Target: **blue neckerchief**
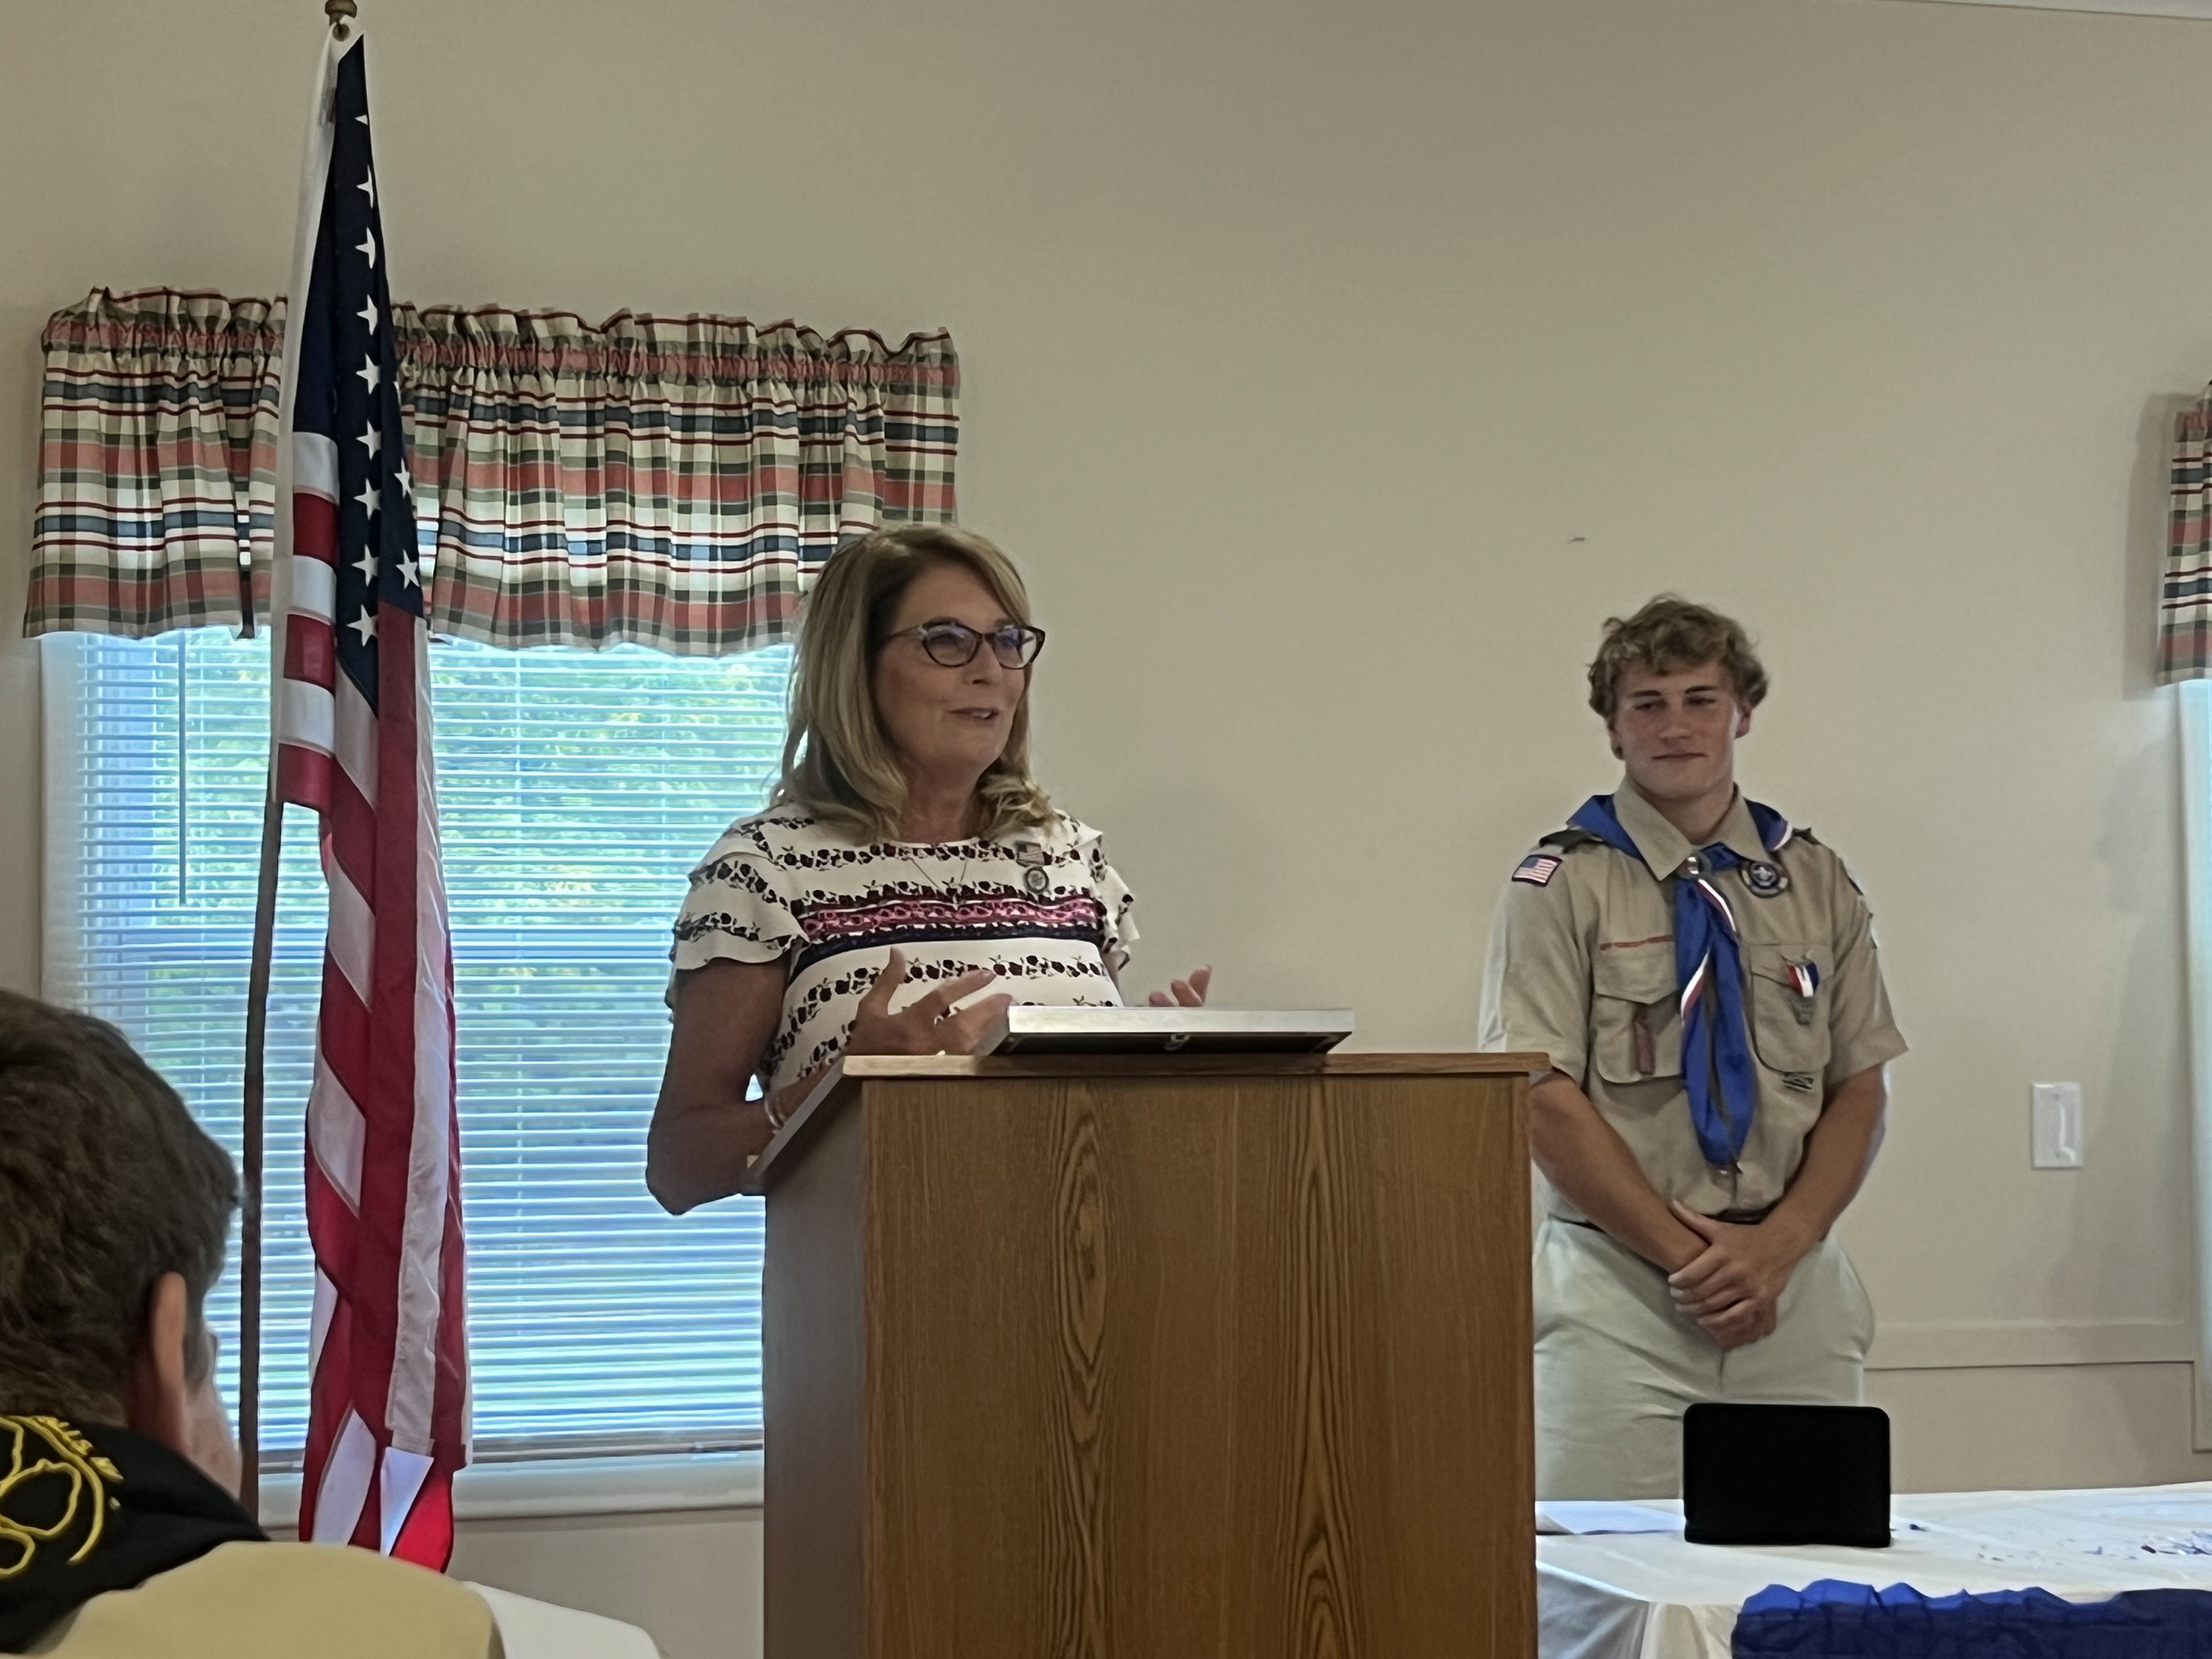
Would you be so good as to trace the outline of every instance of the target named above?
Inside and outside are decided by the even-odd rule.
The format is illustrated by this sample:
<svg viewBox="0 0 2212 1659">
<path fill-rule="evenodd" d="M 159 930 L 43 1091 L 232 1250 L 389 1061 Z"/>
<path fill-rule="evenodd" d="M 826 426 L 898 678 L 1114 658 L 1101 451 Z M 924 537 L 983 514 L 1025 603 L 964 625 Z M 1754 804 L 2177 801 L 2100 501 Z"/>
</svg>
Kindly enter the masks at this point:
<svg viewBox="0 0 2212 1659">
<path fill-rule="evenodd" d="M 1734 850 L 1718 842 L 1698 851 L 1703 874 L 1678 874 L 1674 890 L 1674 952 L 1680 992 L 1683 1070 L 1697 1138 L 1707 1163 L 1718 1169 L 1733 1168 L 1748 1137 L 1756 1106 L 1756 1080 L 1744 1008 L 1744 987 L 1738 934 L 1731 907 L 1711 878 L 1745 861 Z M 1642 865 L 1644 856 L 1621 823 L 1610 796 L 1593 796 L 1568 821 Z M 1771 808 L 1747 801 L 1763 847 L 1778 852 L 1794 833 L 1788 821 Z"/>
</svg>

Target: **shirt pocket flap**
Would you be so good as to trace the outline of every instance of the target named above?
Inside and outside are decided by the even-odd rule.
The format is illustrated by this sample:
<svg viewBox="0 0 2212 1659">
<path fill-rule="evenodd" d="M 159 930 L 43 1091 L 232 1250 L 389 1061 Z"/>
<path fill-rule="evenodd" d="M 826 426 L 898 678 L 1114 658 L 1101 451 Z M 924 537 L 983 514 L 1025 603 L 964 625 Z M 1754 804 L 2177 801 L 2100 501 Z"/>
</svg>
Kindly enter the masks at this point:
<svg viewBox="0 0 2212 1659">
<path fill-rule="evenodd" d="M 1798 969 L 1809 967 L 1819 987 L 1825 988 L 1827 978 L 1826 952 L 1815 943 L 1790 941 L 1747 942 L 1741 946 L 1745 968 L 1750 975 L 1795 988 L 1799 981 Z"/>
<path fill-rule="evenodd" d="M 1795 1080 L 1789 1085 L 1803 1089 L 1816 1085 L 1830 1057 L 1829 1013 L 1832 994 L 1828 981 L 1828 951 L 1813 942 L 1769 941 L 1743 945 L 1749 1018 L 1754 1047 L 1761 1064 Z"/>
<path fill-rule="evenodd" d="M 1678 988 L 1671 940 L 1622 948 L 1598 947 L 1591 972 L 1595 994 L 1644 1005 L 1674 999 Z"/>
<path fill-rule="evenodd" d="M 1680 1078 L 1682 1068 L 1677 982 L 1670 939 L 1617 950 L 1599 949 L 1593 960 L 1589 1062 L 1596 1075 L 1609 1084 L 1626 1085 Z"/>
</svg>

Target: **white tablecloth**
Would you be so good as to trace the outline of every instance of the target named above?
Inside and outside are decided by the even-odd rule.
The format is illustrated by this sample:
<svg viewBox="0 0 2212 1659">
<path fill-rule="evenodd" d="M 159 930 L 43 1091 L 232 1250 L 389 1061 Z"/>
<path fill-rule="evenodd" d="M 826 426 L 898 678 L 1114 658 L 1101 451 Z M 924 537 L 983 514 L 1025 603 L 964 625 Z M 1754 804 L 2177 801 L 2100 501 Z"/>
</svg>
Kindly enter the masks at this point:
<svg viewBox="0 0 2212 1659">
<path fill-rule="evenodd" d="M 489 1604 L 500 1634 L 506 1659 L 660 1659 L 653 1638 L 642 1629 L 607 1618 L 525 1597 L 485 1585 L 471 1583 L 468 1585 Z"/>
<path fill-rule="evenodd" d="M 2071 1601 L 2099 1601 L 2130 1589 L 2212 1589 L 2212 1482 L 2163 1486 L 2081 1491 L 1899 1495 L 1893 1499 L 1893 1546 L 1886 1551 L 1810 1547 L 1745 1548 L 1689 1545 L 1677 1528 L 1670 1532 L 1537 1538 L 1540 1659 L 1728 1659 L 1738 1611 L 1747 1598 L 1774 1584 L 1799 1589 L 1822 1578 L 1886 1587 L 1901 1583 L 1929 1595 L 2041 1588 Z"/>
</svg>

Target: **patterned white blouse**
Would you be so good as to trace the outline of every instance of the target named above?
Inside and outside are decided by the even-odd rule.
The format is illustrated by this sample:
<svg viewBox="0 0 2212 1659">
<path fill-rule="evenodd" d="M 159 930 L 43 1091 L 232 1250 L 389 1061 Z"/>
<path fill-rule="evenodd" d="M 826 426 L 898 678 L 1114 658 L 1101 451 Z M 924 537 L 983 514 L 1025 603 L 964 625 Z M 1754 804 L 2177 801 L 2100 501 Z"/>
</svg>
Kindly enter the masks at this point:
<svg viewBox="0 0 2212 1659">
<path fill-rule="evenodd" d="M 763 1084 L 769 1093 L 802 1078 L 841 1052 L 860 1000 L 896 945 L 908 967 L 894 1008 L 976 968 L 989 968 L 1016 1002 L 1041 1005 L 1119 1006 L 1115 977 L 1136 939 L 1133 895 L 1107 860 L 1099 832 L 1060 814 L 1043 827 L 945 843 L 855 843 L 788 804 L 734 823 L 691 874 L 690 890 L 675 925 L 672 959 L 678 973 L 720 958 L 787 963 L 782 1017 L 760 1063 Z"/>
</svg>

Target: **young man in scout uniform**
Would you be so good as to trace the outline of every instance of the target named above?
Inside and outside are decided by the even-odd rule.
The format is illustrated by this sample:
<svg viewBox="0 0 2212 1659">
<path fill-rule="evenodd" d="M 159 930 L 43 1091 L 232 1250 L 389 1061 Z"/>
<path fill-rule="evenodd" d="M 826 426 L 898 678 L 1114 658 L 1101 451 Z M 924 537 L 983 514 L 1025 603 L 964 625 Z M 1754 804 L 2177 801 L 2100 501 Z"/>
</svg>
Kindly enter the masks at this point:
<svg viewBox="0 0 2212 1659">
<path fill-rule="evenodd" d="M 1699 1399 L 1855 1403 L 1873 1322 L 1864 1288 L 1829 1229 L 1857 1191 L 1879 1141 L 1886 1099 L 1885 1064 L 1906 1048 L 1891 1018 L 1865 902 L 1835 853 L 1735 788 L 1734 757 L 1767 683 L 1741 626 L 1704 607 L 1664 596 L 1607 629 L 1589 684 L 1626 777 L 1613 795 L 1592 798 L 1512 872 L 1492 931 L 1484 994 L 1484 1048 L 1546 1054 L 1553 1066 L 1529 1091 L 1529 1139 L 1540 1181 L 1534 1288 L 1538 1496 L 1550 1498 L 1673 1497 L 1680 1489 L 1680 1416 Z"/>
</svg>

